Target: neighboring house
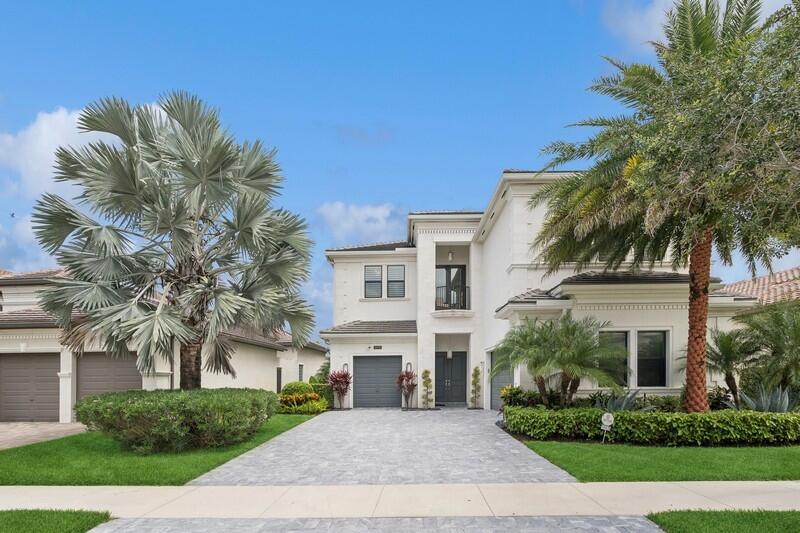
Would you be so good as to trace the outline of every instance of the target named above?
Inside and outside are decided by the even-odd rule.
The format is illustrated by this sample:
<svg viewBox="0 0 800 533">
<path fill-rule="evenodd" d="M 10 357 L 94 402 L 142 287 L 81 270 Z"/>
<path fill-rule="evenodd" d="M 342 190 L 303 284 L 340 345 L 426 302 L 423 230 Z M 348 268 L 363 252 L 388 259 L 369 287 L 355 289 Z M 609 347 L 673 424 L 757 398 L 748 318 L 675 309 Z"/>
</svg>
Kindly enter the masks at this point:
<svg viewBox="0 0 800 533">
<path fill-rule="evenodd" d="M 179 388 L 179 359 L 177 349 L 173 369 L 168 362 L 158 358 L 155 373 L 142 375 L 136 368 L 134 356 L 128 359 L 113 359 L 107 356 L 99 345 L 87 346 L 83 356 L 77 357 L 59 342 L 60 332 L 53 319 L 38 306 L 36 292 L 46 286 L 50 279 L 63 275 L 59 269 L 25 273 L 0 273 L 0 421 L 73 421 L 73 404 L 84 396 L 118 390 Z M 226 375 L 203 372 L 202 383 L 206 388 L 247 387 L 279 390 L 282 384 L 299 379 L 307 381 L 316 371 L 326 358 L 326 348 L 312 341 L 299 350 L 292 347 L 290 336 L 281 332 L 275 339 L 250 331 L 236 329 L 226 334 L 235 347 L 232 363 L 237 374 L 236 378 Z"/>
<path fill-rule="evenodd" d="M 532 379 L 524 368 L 489 378 L 493 351 L 509 329 L 528 317 L 551 318 L 570 310 L 576 318 L 590 315 L 612 322 L 605 333 L 625 346 L 628 352 L 629 386 L 650 393 L 678 394 L 684 382 L 680 358 L 684 355 L 688 326 L 688 275 L 685 270 L 674 272 L 667 263 L 648 271 L 631 272 L 625 264 L 617 272 L 603 272 L 603 264 L 577 275 L 571 266 L 545 277 L 545 267 L 537 263 L 530 245 L 544 220 L 545 207 L 530 209 L 527 202 L 539 186 L 565 174 L 506 170 L 484 212 L 413 212 L 408 215 L 407 237 L 404 241 L 330 249 L 325 254 L 333 269 L 334 302 L 333 315 L 334 326 L 320 333 L 329 344 L 332 370 L 347 368 L 353 373 L 353 386 L 345 404 L 356 407 L 399 406 L 401 401 L 395 380 L 400 371 L 409 368 L 420 374 L 427 369 L 431 371 L 436 405 L 464 405 L 469 397 L 471 369 L 479 367 L 483 381 L 481 404 L 484 408 L 498 408 L 500 387 L 510 383 L 532 388 Z M 755 299 L 717 291 L 710 299 L 710 324 L 726 329 L 733 314 L 755 304 Z M 582 383 L 584 392 L 591 389 L 592 383 Z M 423 393 L 419 386 L 416 399 L 417 406 Z M 720 287 L 719 280 L 713 280 L 712 291 Z"/>
<path fill-rule="evenodd" d="M 754 297 L 762 304 L 769 304 L 787 300 L 800 300 L 800 266 L 762 276 L 739 281 L 725 285 L 723 291 Z"/>
</svg>

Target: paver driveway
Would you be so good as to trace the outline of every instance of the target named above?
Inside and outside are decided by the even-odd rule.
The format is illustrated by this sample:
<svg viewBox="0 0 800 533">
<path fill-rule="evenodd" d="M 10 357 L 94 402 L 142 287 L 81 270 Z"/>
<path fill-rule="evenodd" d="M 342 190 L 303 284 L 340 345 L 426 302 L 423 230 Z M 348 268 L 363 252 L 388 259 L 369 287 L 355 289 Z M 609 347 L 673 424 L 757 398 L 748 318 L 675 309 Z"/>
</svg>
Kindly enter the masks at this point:
<svg viewBox="0 0 800 533">
<path fill-rule="evenodd" d="M 4 422 L 0 424 L 0 449 L 6 449 L 59 438 L 80 433 L 86 430 L 84 425 L 77 423 L 37 422 Z"/>
<path fill-rule="evenodd" d="M 326 412 L 209 472 L 189 483 L 204 485 L 292 485 L 494 483 L 574 481 L 573 477 L 534 453 L 496 426 L 497 414 L 488 411 L 459 409 L 407 412 L 385 409 L 357 409 L 349 411 Z"/>
</svg>

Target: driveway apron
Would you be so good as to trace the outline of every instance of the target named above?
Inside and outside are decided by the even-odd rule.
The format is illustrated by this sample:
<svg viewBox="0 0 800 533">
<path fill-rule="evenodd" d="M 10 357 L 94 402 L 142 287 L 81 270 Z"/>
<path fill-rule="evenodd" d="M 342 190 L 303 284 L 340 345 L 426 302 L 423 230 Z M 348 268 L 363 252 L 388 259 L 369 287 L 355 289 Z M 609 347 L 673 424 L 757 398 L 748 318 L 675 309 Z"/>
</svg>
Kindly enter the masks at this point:
<svg viewBox="0 0 800 533">
<path fill-rule="evenodd" d="M 573 477 L 536 454 L 497 426 L 498 415 L 490 410 L 445 409 L 433 411 L 402 411 L 394 409 L 355 409 L 348 411 L 326 412 L 209 472 L 189 483 L 195 485 L 287 485 L 426 484 L 563 482 L 575 481 Z"/>
</svg>

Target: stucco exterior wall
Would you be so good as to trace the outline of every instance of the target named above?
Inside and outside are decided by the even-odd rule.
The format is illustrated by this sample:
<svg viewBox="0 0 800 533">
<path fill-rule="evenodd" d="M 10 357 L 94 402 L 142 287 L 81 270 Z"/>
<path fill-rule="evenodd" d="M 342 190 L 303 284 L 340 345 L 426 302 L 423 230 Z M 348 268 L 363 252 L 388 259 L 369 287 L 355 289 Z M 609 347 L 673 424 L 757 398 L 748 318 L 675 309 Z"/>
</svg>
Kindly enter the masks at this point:
<svg viewBox="0 0 800 533">
<path fill-rule="evenodd" d="M 275 391 L 276 385 L 276 368 L 278 364 L 278 351 L 267 348 L 235 342 L 235 352 L 232 358 L 232 364 L 236 372 L 236 378 L 223 374 L 216 374 L 203 370 L 201 379 L 203 388 L 222 388 L 226 387 L 239 388 L 260 388 Z M 284 375 L 284 383 L 289 381 Z"/>
<path fill-rule="evenodd" d="M 22 285 L 10 285 L 8 286 L 0 286 L 0 305 L 2 305 L 2 312 L 8 312 L 29 309 L 35 309 L 38 305 L 37 292 L 45 287 L 44 285 L 32 285 L 28 286 Z"/>
</svg>

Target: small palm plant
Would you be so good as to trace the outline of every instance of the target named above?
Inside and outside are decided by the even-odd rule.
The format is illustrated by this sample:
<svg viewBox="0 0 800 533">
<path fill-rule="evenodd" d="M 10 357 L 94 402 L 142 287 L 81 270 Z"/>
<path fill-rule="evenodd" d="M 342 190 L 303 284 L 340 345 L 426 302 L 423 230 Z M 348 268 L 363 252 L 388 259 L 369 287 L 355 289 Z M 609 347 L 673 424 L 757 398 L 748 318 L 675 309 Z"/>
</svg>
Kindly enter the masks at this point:
<svg viewBox="0 0 800 533">
<path fill-rule="evenodd" d="M 178 91 L 161 98 L 157 105 L 132 106 L 122 99 L 108 98 L 87 106 L 78 119 L 81 130 L 114 136 L 111 142 L 95 141 L 82 148 L 60 147 L 56 153 L 55 179 L 73 184 L 79 193 L 77 205 L 53 193 L 46 193 L 34 206 L 33 229 L 42 248 L 54 255 L 69 276 L 57 279 L 39 295 L 42 307 L 55 317 L 66 345 L 79 355 L 90 341 L 99 340 L 112 357 L 127 357 L 130 345 L 136 348 L 138 368 L 144 372 L 154 372 L 157 357 L 171 362 L 176 344 L 180 350 L 180 388 L 191 389 L 201 387 L 201 369 L 235 375 L 227 332 L 245 330 L 269 336 L 289 324 L 295 344 L 301 346 L 313 327 L 312 310 L 298 293 L 308 274 L 311 245 L 303 218 L 273 206 L 282 180 L 274 152 L 258 142 L 240 144 L 221 124 L 217 112 L 196 97 Z"/>
<path fill-rule="evenodd" d="M 736 406 L 740 405 L 740 394 L 736 376 L 754 362 L 754 357 L 757 349 L 744 330 L 722 331 L 714 327 L 709 333 L 709 341 L 706 352 L 706 359 L 709 371 L 722 374 Z"/>
<path fill-rule="evenodd" d="M 599 330 L 609 327 L 610 323 L 599 321 L 591 316 L 577 320 L 568 312 L 558 318 L 551 320 L 527 320 L 509 332 L 495 351 L 496 363 L 492 370 L 492 376 L 504 369 L 512 370 L 518 366 L 524 366 L 533 377 L 545 406 L 549 403 L 547 385 L 548 378 L 556 378 L 560 384 L 559 395 L 561 405 L 571 404 L 583 378 L 590 378 L 600 386 L 617 387 L 612 374 L 604 369 L 617 367 L 626 360 L 627 354 L 624 348 L 606 341 L 599 336 Z"/>
<path fill-rule="evenodd" d="M 759 353 L 759 362 L 764 365 L 766 373 L 770 378 L 770 382 L 785 389 L 800 382 L 800 301 L 795 300 L 766 306 L 751 313 L 737 316 L 736 320 L 745 325 L 747 334 Z"/>
</svg>

